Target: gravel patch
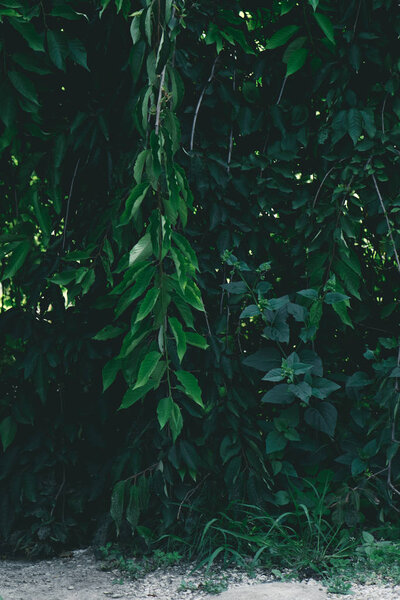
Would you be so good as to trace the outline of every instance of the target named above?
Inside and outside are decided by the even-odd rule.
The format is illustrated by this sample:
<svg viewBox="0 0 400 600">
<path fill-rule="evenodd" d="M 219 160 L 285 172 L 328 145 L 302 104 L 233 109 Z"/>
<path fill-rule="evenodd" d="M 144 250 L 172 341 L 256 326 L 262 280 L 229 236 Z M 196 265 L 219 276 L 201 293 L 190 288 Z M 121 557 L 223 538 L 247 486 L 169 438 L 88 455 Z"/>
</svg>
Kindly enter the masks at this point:
<svg viewBox="0 0 400 600">
<path fill-rule="evenodd" d="M 227 572 L 214 572 L 211 576 L 203 571 L 192 573 L 192 565 L 180 565 L 154 571 L 139 580 L 131 580 L 118 570 L 102 571 L 100 562 L 96 561 L 91 549 L 73 551 L 66 556 L 47 560 L 34 561 L 22 560 L 4 560 L 0 562 L 0 600 L 105 600 L 109 598 L 118 598 L 128 600 L 149 600 L 153 598 L 163 600 L 203 600 L 219 597 L 210 595 L 210 585 L 226 581 L 229 589 L 222 598 L 240 599 L 240 590 L 250 592 L 253 585 L 254 597 L 261 584 L 271 583 L 274 578 L 259 571 L 253 579 L 239 570 L 231 569 Z M 355 600 L 400 600 L 400 587 L 381 584 L 371 585 L 353 585 L 351 598 Z M 310 590 L 316 588 L 328 599 L 345 597 L 326 593 L 320 582 L 309 581 L 301 584 Z"/>
</svg>

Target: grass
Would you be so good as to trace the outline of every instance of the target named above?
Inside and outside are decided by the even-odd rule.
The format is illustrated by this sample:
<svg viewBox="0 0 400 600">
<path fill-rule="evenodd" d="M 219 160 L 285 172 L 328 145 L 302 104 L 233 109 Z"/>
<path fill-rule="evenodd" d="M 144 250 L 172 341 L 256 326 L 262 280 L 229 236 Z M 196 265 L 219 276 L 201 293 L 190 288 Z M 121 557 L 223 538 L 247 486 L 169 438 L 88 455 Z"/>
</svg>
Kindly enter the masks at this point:
<svg viewBox="0 0 400 600">
<path fill-rule="evenodd" d="M 192 572 L 197 571 L 202 579 L 200 583 L 182 581 L 180 590 L 192 591 L 201 589 L 209 594 L 218 594 L 228 587 L 229 567 L 239 567 L 251 576 L 261 571 L 283 581 L 313 577 L 320 580 L 329 592 L 341 595 L 351 594 L 352 583 L 366 583 L 380 581 L 385 583 L 400 584 L 400 542 L 395 539 L 381 539 L 382 535 L 390 538 L 391 529 L 377 530 L 373 533 L 350 530 L 343 524 L 333 524 L 330 518 L 330 508 L 327 499 L 329 482 L 318 489 L 313 483 L 308 483 L 308 494 L 297 495 L 293 490 L 291 508 L 277 517 L 268 514 L 258 506 L 244 504 L 231 504 L 226 510 L 207 520 L 203 519 L 203 523 L 189 539 L 182 539 L 175 536 L 164 536 L 161 540 L 164 549 L 157 548 L 151 556 L 138 560 L 124 557 L 117 547 L 109 544 L 102 548 L 104 568 L 110 569 L 117 568 L 131 579 L 137 579 L 158 568 L 168 568 L 183 561 L 194 564 Z"/>
</svg>

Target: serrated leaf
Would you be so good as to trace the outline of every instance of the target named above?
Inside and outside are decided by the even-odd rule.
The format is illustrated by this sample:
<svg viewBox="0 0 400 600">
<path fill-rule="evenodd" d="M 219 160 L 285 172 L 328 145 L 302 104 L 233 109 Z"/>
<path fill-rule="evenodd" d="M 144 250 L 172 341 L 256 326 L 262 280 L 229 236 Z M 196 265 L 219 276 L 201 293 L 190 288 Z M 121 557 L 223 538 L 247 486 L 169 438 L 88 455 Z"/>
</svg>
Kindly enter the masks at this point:
<svg viewBox="0 0 400 600">
<path fill-rule="evenodd" d="M 290 392 L 288 384 L 285 383 L 276 385 L 270 390 L 261 398 L 261 402 L 267 403 L 278 404 L 290 404 L 295 400 L 295 396 Z"/>
<path fill-rule="evenodd" d="M 304 381 L 297 384 L 293 384 L 289 385 L 289 389 L 291 393 L 292 393 L 297 397 L 304 402 L 308 403 L 309 400 L 312 394 L 312 389 L 310 385 L 306 382 Z"/>
<path fill-rule="evenodd" d="M 283 45 L 298 31 L 299 27 L 295 25 L 290 25 L 285 27 L 284 27 L 273 34 L 271 38 L 268 41 L 266 45 L 266 49 L 270 50 L 274 49 Z"/>
<path fill-rule="evenodd" d="M 273 368 L 261 379 L 264 380 L 274 382 L 278 382 L 283 380 L 284 379 L 284 375 L 282 373 L 282 368 Z"/>
<path fill-rule="evenodd" d="M 147 383 L 162 356 L 158 351 L 152 351 L 147 353 L 140 365 L 137 380 L 133 389 L 136 389 L 141 387 Z"/>
<path fill-rule="evenodd" d="M 201 389 L 199 385 L 196 377 L 192 374 L 186 371 L 182 370 L 177 370 L 175 374 L 177 378 L 183 386 L 185 392 L 189 397 L 193 399 L 195 403 L 202 407 L 204 407 L 201 394 Z"/>
<path fill-rule="evenodd" d="M 17 424 L 11 416 L 7 416 L 1 421 L 0 426 L 0 437 L 2 444 L 4 453 L 9 446 L 10 446 L 14 439 L 16 434 L 17 428 Z"/>
<path fill-rule="evenodd" d="M 155 288 L 151 288 L 147 293 L 143 299 L 140 304 L 139 310 L 136 319 L 136 323 L 146 318 L 153 308 L 158 298 L 160 289 Z"/>
<path fill-rule="evenodd" d="M 314 16 L 318 24 L 324 33 L 328 40 L 335 44 L 334 31 L 333 26 L 329 18 L 325 15 L 318 13 L 314 12 Z"/>
<path fill-rule="evenodd" d="M 336 427 L 337 417 L 337 409 L 329 402 L 321 402 L 315 407 L 311 407 L 306 410 L 304 414 L 305 421 L 315 430 L 325 433 L 331 437 L 333 436 Z"/>
<path fill-rule="evenodd" d="M 174 317 L 169 317 L 168 320 L 177 345 L 177 352 L 180 363 L 181 362 L 186 352 L 186 335 L 180 322 Z"/>
</svg>

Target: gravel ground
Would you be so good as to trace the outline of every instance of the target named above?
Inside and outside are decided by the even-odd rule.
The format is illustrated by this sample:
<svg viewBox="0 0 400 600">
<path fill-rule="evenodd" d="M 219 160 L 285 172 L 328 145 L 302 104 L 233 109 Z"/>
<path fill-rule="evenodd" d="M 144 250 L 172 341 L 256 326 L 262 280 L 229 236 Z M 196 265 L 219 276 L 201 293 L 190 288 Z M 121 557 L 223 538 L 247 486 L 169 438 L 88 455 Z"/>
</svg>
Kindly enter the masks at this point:
<svg viewBox="0 0 400 600">
<path fill-rule="evenodd" d="M 0 600 L 104 600 L 108 598 L 119 598 L 129 600 L 144 600 L 153 598 L 165 600 L 204 600 L 210 590 L 206 582 L 211 577 L 201 573 L 192 574 L 190 565 L 182 565 L 171 567 L 166 570 L 157 570 L 136 581 L 130 580 L 118 571 L 105 572 L 101 570 L 101 563 L 96 561 L 90 549 L 73 551 L 66 557 L 38 561 L 16 560 L 4 560 L 0 562 Z M 378 584 L 363 586 L 353 585 L 351 598 L 355 600 L 400 600 L 400 586 Z M 217 579 L 226 576 L 230 589 L 270 582 L 271 577 L 261 573 L 250 579 L 246 574 L 237 570 L 231 570 L 225 574 L 214 575 Z M 326 598 L 339 599 L 344 596 L 327 594 Z M 184 581 L 186 590 L 181 588 Z"/>
</svg>

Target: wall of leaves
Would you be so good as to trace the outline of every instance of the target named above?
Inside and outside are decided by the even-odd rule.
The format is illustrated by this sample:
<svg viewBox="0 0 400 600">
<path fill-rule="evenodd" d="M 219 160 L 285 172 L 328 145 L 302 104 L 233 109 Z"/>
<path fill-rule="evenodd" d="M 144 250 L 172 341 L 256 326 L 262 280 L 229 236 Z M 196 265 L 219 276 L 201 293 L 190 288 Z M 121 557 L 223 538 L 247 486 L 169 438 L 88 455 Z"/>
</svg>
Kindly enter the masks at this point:
<svg viewBox="0 0 400 600">
<path fill-rule="evenodd" d="M 398 322 L 399 275 L 399 65 L 396 47 L 400 30 L 400 16 L 393 0 L 299 0 L 246 1 L 96 0 L 83 2 L 2 0 L 0 118 L 1 256 L 0 357 L 0 546 L 32 554 L 50 553 L 61 546 L 103 541 L 115 532 L 145 548 L 163 532 L 193 533 L 201 520 L 233 501 L 246 501 L 277 514 L 290 504 L 290 490 L 324 473 L 330 480 L 331 519 L 352 527 L 391 518 L 399 509 L 400 477 L 398 420 L 400 361 Z"/>
</svg>

